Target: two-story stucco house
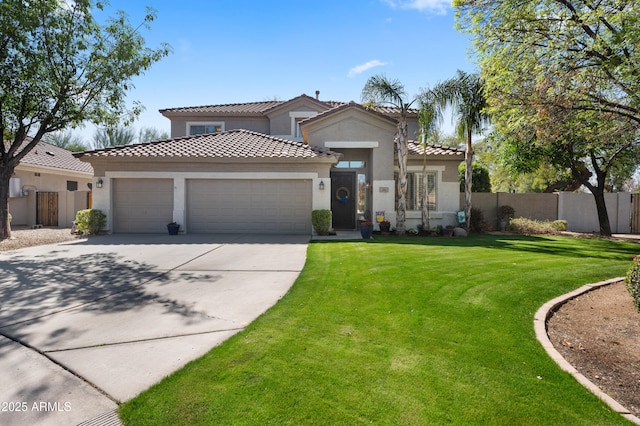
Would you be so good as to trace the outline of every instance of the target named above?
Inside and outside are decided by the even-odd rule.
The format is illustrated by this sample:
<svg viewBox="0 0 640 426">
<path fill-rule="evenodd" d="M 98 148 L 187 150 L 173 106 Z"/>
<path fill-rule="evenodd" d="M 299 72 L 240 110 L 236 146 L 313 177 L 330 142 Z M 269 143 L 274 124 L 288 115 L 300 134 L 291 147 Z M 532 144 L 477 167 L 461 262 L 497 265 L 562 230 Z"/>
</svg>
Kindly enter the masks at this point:
<svg viewBox="0 0 640 426">
<path fill-rule="evenodd" d="M 171 139 L 80 153 L 77 157 L 92 164 L 95 172 L 93 206 L 107 213 L 109 229 L 114 232 L 166 232 L 165 225 L 172 221 L 179 223 L 182 231 L 190 233 L 226 232 L 312 233 L 311 210 L 330 209 L 333 214 L 333 227 L 338 230 L 356 229 L 359 219 L 376 220 L 376 213 L 383 212 L 386 219 L 395 222 L 397 160 L 393 149 L 399 111 L 389 108 L 370 110 L 357 103 L 326 102 L 319 100 L 317 91 L 315 98 L 304 95 L 285 101 L 272 101 L 164 109 L 159 111 L 171 121 Z M 463 159 L 464 153 L 454 149 L 429 146 L 427 152 L 430 215 L 432 226 L 455 224 L 459 201 L 458 165 Z M 415 227 L 420 221 L 420 186 L 422 182 L 423 147 L 411 141 L 409 164 L 408 227 Z M 415 139 L 418 127 L 416 111 L 409 113 L 409 136 Z"/>
</svg>

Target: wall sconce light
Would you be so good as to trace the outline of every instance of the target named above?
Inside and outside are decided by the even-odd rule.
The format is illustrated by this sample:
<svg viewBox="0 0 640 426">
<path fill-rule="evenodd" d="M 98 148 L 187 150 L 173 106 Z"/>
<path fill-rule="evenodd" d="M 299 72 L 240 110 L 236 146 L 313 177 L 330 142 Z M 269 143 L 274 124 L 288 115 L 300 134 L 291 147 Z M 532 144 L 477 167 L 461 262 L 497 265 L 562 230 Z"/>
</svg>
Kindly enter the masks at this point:
<svg viewBox="0 0 640 426">
<path fill-rule="evenodd" d="M 98 188 L 102 188 L 103 186 L 103 181 L 102 179 L 98 179 L 98 181 L 96 183 L 96 187 Z"/>
<path fill-rule="evenodd" d="M 325 185 L 322 179 L 321 182 L 319 184 L 319 190 L 323 190 L 325 189 Z"/>
</svg>

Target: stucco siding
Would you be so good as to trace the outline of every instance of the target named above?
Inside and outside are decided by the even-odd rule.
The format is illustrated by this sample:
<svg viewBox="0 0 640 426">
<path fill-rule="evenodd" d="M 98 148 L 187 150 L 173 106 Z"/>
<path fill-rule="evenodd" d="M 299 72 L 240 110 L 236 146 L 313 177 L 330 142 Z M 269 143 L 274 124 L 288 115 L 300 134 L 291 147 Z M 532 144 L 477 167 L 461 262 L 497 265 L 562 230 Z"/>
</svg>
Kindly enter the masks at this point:
<svg viewBox="0 0 640 426">
<path fill-rule="evenodd" d="M 9 210 L 13 216 L 12 225 L 17 226 L 31 226 L 36 225 L 36 192 L 52 192 L 67 193 L 67 181 L 77 182 L 78 192 L 82 191 L 85 197 L 88 190 L 87 184 L 92 181 L 91 177 L 84 173 L 69 172 L 69 174 L 64 174 L 64 171 L 50 170 L 43 168 L 22 167 L 17 169 L 14 177 L 19 178 L 23 195 L 19 197 L 14 197 L 9 199 Z M 72 212 L 67 207 L 59 218 L 59 227 L 71 226 L 67 217 L 75 216 L 75 212 Z M 80 199 L 84 198 L 80 195 Z"/>
<path fill-rule="evenodd" d="M 270 134 L 270 125 L 269 120 L 265 117 L 240 117 L 218 116 L 192 116 L 190 117 L 186 117 L 174 118 L 171 122 L 171 137 L 178 137 L 187 136 L 187 124 L 191 122 L 196 122 L 200 123 L 207 122 L 224 122 L 224 130 L 246 129 L 266 134 Z"/>
</svg>

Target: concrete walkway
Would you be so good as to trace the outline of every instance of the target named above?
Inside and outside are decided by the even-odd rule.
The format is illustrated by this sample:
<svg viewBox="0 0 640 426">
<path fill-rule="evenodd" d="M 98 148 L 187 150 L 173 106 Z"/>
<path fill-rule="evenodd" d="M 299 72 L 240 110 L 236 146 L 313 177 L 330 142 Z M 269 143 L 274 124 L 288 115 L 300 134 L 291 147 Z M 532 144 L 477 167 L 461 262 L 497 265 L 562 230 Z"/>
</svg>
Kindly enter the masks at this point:
<svg viewBox="0 0 640 426">
<path fill-rule="evenodd" d="M 109 235 L 76 242 L 30 248 L 0 254 L 0 367 L 3 373 L 0 401 L 0 425 L 46 424 L 51 425 L 72 425 L 100 417 L 94 424 L 101 424 L 116 419 L 117 402 L 126 401 L 241 330 L 285 294 L 297 277 L 305 262 L 308 236 L 267 236 L 225 235 L 219 236 Z"/>
</svg>

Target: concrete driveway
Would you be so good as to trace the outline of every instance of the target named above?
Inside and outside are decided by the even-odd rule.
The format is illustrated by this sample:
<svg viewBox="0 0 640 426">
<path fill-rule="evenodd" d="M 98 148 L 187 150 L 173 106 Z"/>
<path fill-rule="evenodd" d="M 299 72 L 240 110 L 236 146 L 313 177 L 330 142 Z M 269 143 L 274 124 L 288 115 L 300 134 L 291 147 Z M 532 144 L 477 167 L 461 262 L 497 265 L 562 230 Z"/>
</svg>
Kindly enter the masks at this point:
<svg viewBox="0 0 640 426">
<path fill-rule="evenodd" d="M 101 416 L 105 422 L 114 416 L 117 402 L 126 401 L 241 330 L 285 294 L 297 277 L 305 262 L 309 236 L 191 235 L 108 235 L 75 242 L 24 249 L 0 254 L 0 367 L 3 378 L 0 387 L 0 424 L 24 424 L 73 425 Z"/>
</svg>

